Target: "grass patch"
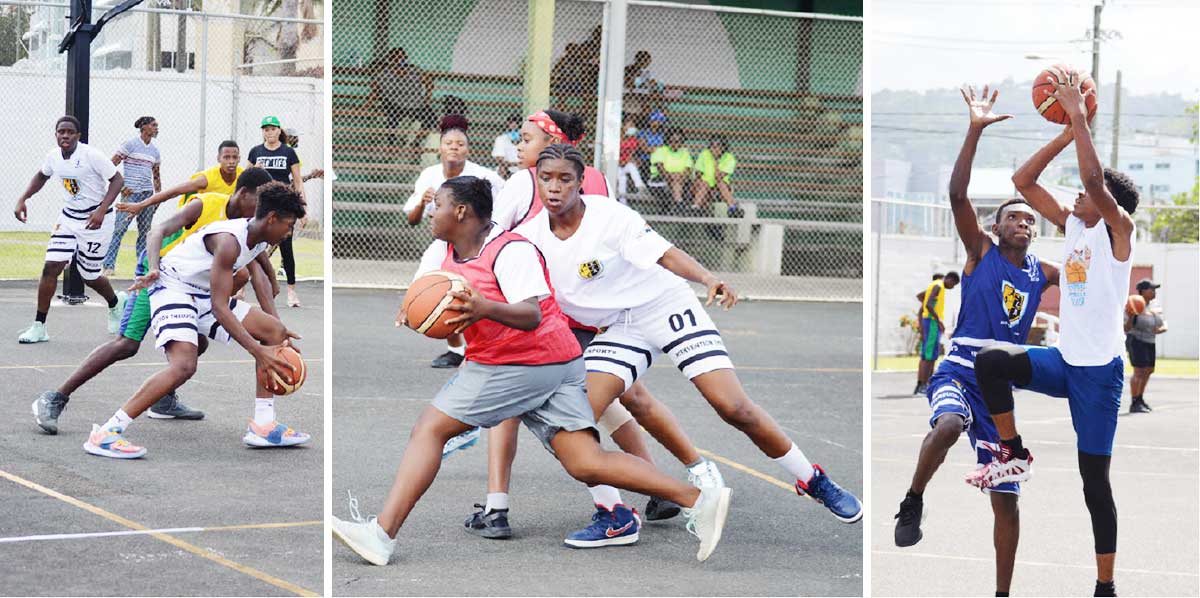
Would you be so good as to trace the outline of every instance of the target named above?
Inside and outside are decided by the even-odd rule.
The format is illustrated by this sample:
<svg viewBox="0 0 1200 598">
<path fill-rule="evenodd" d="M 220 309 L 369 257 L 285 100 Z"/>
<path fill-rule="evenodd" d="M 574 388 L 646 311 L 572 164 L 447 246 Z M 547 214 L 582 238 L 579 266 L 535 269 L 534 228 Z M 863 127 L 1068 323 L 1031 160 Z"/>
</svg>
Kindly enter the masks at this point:
<svg viewBox="0 0 1200 598">
<path fill-rule="evenodd" d="M 1192 359 L 1170 359 L 1160 358 L 1156 360 L 1155 375 L 1162 375 L 1200 377 L 1200 360 Z M 879 356 L 876 371 L 916 371 L 919 359 L 915 356 Z M 1132 368 L 1126 363 L 1126 376 L 1132 374 Z"/>
<path fill-rule="evenodd" d="M 0 263 L 0 279 L 24 279 L 35 280 L 40 278 L 49 232 L 0 232 L 0 255 L 4 256 Z M 298 238 L 293 241 L 298 278 L 323 277 L 323 264 L 324 241 L 316 239 Z M 127 232 L 123 239 L 116 265 L 117 279 L 131 279 L 134 270 L 135 248 L 137 234 L 135 229 Z M 278 269 L 281 263 L 281 256 L 277 250 L 272 260 Z"/>
</svg>

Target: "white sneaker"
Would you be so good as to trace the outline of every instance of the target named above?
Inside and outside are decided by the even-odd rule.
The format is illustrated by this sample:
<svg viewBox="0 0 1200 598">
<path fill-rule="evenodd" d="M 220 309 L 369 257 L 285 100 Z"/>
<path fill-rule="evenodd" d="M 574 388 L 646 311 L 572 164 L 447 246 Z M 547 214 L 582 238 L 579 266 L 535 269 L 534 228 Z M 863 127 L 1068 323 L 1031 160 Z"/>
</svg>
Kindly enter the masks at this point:
<svg viewBox="0 0 1200 598">
<path fill-rule="evenodd" d="M 45 323 L 36 321 L 18 337 L 19 344 L 29 344 L 49 341 L 49 337 L 46 328 Z"/>
<path fill-rule="evenodd" d="M 116 293 L 117 297 L 117 301 L 116 305 L 108 310 L 108 333 L 113 334 L 119 333 L 125 305 L 129 295 L 124 291 L 120 291 Z"/>
<path fill-rule="evenodd" d="M 334 537 L 360 556 L 372 564 L 380 566 L 386 566 L 395 549 L 396 540 L 388 537 L 375 518 L 365 521 L 345 521 L 333 516 L 332 529 Z"/>
<path fill-rule="evenodd" d="M 727 488 L 702 488 L 700 496 L 694 508 L 684 508 L 683 513 L 687 520 L 687 530 L 700 540 L 700 545 L 697 555 L 698 561 L 704 561 L 712 554 L 720 540 L 727 516 L 730 503 L 731 489 Z"/>
<path fill-rule="evenodd" d="M 688 477 L 689 483 L 698 488 L 722 488 L 726 486 L 722 475 L 713 461 L 704 459 L 701 463 L 688 470 Z"/>
</svg>

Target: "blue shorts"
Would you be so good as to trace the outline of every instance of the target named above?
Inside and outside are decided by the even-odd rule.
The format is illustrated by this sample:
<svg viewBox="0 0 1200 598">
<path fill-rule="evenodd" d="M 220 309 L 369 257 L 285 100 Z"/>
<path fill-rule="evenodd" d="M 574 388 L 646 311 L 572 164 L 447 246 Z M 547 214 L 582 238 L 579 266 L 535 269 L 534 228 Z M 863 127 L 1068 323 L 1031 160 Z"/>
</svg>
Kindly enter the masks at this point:
<svg viewBox="0 0 1200 598">
<path fill-rule="evenodd" d="M 973 370 L 944 360 L 928 383 L 927 397 L 933 412 L 929 420 L 931 428 L 942 415 L 954 414 L 964 418 L 964 430 L 968 435 L 970 445 L 976 454 L 978 464 L 987 464 L 993 460 L 993 451 L 999 451 L 1000 437 L 978 388 Z M 1019 483 L 1003 483 L 989 490 L 1020 495 Z"/>
<path fill-rule="evenodd" d="M 1077 447 L 1080 452 L 1096 455 L 1111 456 L 1123 386 L 1124 362 L 1119 355 L 1107 364 L 1099 366 L 1074 366 L 1067 364 L 1057 347 L 1026 346 L 1025 349 L 1032 367 L 1031 381 L 1023 389 L 1059 398 L 1067 398 L 1074 428 L 1077 436 Z"/>
<path fill-rule="evenodd" d="M 921 334 L 920 343 L 918 349 L 918 353 L 921 360 L 928 361 L 936 361 L 939 355 L 941 329 L 934 318 L 930 317 L 920 319 Z"/>
</svg>

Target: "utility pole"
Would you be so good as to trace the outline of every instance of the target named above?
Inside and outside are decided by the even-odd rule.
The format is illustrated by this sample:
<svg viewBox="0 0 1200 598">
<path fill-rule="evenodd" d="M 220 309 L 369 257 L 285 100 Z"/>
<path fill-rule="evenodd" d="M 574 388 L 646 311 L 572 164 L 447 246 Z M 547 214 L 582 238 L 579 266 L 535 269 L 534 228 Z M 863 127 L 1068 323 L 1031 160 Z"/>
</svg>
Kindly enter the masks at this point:
<svg viewBox="0 0 1200 598">
<path fill-rule="evenodd" d="M 1116 76 L 1112 136 L 1112 148 L 1110 166 L 1113 169 L 1118 169 L 1119 128 L 1121 88 L 1121 82 L 1122 74 L 1121 70 L 1116 70 Z"/>
<path fill-rule="evenodd" d="M 1100 25 L 1103 2 L 1094 6 L 1094 19 L 1092 35 L 1092 68 L 1091 72 L 1093 80 L 1098 90 L 1100 82 L 1098 78 L 1100 70 L 1099 64 L 1100 56 L 1100 36 L 1101 32 Z"/>
</svg>

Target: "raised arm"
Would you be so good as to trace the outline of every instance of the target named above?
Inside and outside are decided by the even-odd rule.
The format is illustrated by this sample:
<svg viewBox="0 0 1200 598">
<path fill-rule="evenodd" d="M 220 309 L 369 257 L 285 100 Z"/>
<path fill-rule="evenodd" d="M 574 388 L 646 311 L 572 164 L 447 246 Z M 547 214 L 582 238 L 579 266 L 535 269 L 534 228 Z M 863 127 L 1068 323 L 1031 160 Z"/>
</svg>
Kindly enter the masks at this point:
<svg viewBox="0 0 1200 598">
<path fill-rule="evenodd" d="M 961 149 L 955 163 L 949 185 L 949 198 L 956 227 L 967 254 L 968 267 L 979 260 L 992 244 L 979 223 L 974 208 L 967 194 L 976 149 L 984 128 L 994 123 L 1009 119 L 1012 115 L 996 115 L 992 110 L 998 96 L 998 91 L 993 91 L 990 100 L 988 96 L 989 87 L 985 84 L 981 98 L 976 98 L 973 87 L 959 90 L 969 108 L 969 127 Z"/>
<path fill-rule="evenodd" d="M 1078 72 L 1072 72 L 1066 84 L 1058 84 L 1053 95 L 1061 104 L 1071 120 L 1071 127 L 1075 144 L 1081 181 L 1089 198 L 1096 206 L 1103 220 L 1113 230 L 1113 256 L 1123 262 L 1129 258 L 1131 251 L 1132 217 L 1119 206 L 1105 184 L 1104 171 L 1092 140 L 1088 120 L 1088 110 L 1085 103 L 1085 94 L 1081 91 L 1082 78 Z"/>
<path fill-rule="evenodd" d="M 1062 132 L 1034 154 L 1013 174 L 1012 181 L 1017 190 L 1028 203 L 1045 218 L 1061 229 L 1065 226 L 1066 219 L 1070 212 L 1069 208 L 1061 204 L 1043 187 L 1038 183 L 1038 179 L 1048 164 L 1072 142 L 1072 128 L 1068 125 Z"/>
<path fill-rule="evenodd" d="M 201 202 L 192 202 L 158 225 L 153 226 L 147 235 L 146 248 L 148 267 L 146 274 L 135 278 L 134 283 L 128 290 L 132 292 L 139 289 L 147 288 L 157 280 L 159 272 L 160 256 L 163 240 L 167 235 L 192 225 L 198 220 L 202 212 L 203 206 Z"/>
<path fill-rule="evenodd" d="M 125 203 L 117 205 L 117 210 L 137 215 L 144 209 L 161 203 L 178 196 L 190 193 L 197 193 L 207 189 L 207 179 L 201 176 L 176 185 L 165 190 L 157 192 L 141 202 Z"/>
</svg>

